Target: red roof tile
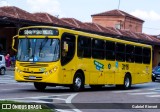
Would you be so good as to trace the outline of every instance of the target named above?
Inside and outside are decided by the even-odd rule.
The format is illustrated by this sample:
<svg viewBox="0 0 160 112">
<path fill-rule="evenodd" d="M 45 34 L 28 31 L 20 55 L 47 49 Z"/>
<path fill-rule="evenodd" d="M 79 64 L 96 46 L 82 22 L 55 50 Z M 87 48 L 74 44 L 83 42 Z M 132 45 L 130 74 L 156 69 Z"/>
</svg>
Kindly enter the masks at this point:
<svg viewBox="0 0 160 112">
<path fill-rule="evenodd" d="M 108 11 L 96 14 L 90 15 L 93 16 L 120 16 L 132 18 L 138 20 L 142 22 L 143 22 L 145 21 L 141 19 L 127 13 L 123 11 L 119 10 L 110 10 L 112 11 Z"/>
<path fill-rule="evenodd" d="M 82 22 L 76 19 L 72 18 L 61 18 L 61 20 L 65 20 L 64 21 L 71 24 L 75 26 L 75 28 L 77 28 L 87 30 L 91 30 L 92 28 L 86 24 L 85 24 Z"/>
<path fill-rule="evenodd" d="M 7 17 L 15 17 L 12 15 L 2 11 L 1 9 L 0 11 L 0 16 Z"/>
<path fill-rule="evenodd" d="M 34 13 L 35 16 L 45 19 L 48 23 L 52 23 L 58 25 L 66 26 L 70 27 L 74 27 L 74 25 L 68 23 L 62 20 L 47 13 Z"/>
<path fill-rule="evenodd" d="M 91 26 L 93 30 L 94 28 L 95 30 L 96 31 L 108 34 L 118 35 L 122 35 L 119 31 L 111 27 L 104 27 L 98 24 L 94 23 L 84 23 Z"/>
<path fill-rule="evenodd" d="M 0 11 L 4 13 L 6 13 L 10 15 L 12 15 L 13 18 L 21 19 L 26 20 L 35 21 L 40 22 L 45 21 L 46 23 L 46 21 L 42 19 L 44 18 L 39 18 L 28 12 L 16 7 L 12 6 L 6 6 L 4 7 L 0 7 Z"/>
</svg>

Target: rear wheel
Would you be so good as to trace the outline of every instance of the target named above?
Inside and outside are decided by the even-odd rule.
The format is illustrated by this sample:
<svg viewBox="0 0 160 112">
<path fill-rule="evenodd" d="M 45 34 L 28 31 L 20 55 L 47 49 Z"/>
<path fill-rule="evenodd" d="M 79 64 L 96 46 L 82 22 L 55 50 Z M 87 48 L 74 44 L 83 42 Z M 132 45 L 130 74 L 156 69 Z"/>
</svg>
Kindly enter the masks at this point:
<svg viewBox="0 0 160 112">
<path fill-rule="evenodd" d="M 44 83 L 34 82 L 34 86 L 37 90 L 42 91 L 44 91 L 46 87 L 46 84 Z"/>
<path fill-rule="evenodd" d="M 1 68 L 0 70 L 0 74 L 3 75 L 5 75 L 5 68 Z"/>
<path fill-rule="evenodd" d="M 73 83 L 70 87 L 71 90 L 75 92 L 81 91 L 84 87 L 84 79 L 82 74 L 80 73 L 76 73 L 73 80 Z"/>
</svg>

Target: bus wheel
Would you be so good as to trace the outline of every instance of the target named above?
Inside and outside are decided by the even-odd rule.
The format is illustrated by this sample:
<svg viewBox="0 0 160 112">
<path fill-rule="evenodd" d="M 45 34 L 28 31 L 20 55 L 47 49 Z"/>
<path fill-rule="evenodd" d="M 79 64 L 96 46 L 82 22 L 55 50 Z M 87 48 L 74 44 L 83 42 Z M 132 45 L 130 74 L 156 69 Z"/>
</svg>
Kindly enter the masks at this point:
<svg viewBox="0 0 160 112">
<path fill-rule="evenodd" d="M 129 89 L 131 86 L 131 77 L 128 75 L 126 75 L 124 79 L 123 89 L 124 88 L 125 89 Z"/>
<path fill-rule="evenodd" d="M 131 79 L 130 75 L 126 75 L 124 79 L 124 81 L 123 85 L 116 85 L 117 88 L 124 89 L 126 90 L 130 88 L 131 86 Z"/>
<path fill-rule="evenodd" d="M 77 92 L 83 89 L 84 87 L 84 79 L 81 73 L 76 73 L 73 80 L 73 83 L 70 87 L 71 90 L 75 92 Z"/>
<path fill-rule="evenodd" d="M 34 86 L 37 90 L 42 91 L 44 91 L 46 87 L 46 84 L 37 82 L 34 82 Z"/>
</svg>

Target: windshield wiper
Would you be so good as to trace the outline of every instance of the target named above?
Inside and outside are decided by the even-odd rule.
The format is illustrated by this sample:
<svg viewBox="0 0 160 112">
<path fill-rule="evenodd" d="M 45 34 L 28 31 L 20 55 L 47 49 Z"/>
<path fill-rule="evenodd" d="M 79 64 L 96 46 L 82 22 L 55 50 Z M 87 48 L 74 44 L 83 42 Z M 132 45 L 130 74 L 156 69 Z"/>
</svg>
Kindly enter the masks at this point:
<svg viewBox="0 0 160 112">
<path fill-rule="evenodd" d="M 48 40 L 48 37 L 46 37 L 41 43 L 39 49 L 39 57 L 40 55 L 40 54 L 42 50 L 46 44 Z M 43 43 L 44 41 L 44 45 Z"/>
</svg>

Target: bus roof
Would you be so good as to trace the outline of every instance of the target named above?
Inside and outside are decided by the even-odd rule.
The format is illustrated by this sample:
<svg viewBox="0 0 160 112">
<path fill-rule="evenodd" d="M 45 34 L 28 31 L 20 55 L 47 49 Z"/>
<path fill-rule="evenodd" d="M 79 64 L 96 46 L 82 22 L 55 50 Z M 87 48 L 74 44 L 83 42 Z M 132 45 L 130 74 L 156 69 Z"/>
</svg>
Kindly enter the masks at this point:
<svg viewBox="0 0 160 112">
<path fill-rule="evenodd" d="M 149 47 L 153 47 L 151 45 L 143 44 L 139 42 L 135 42 L 122 39 L 117 38 L 110 36 L 103 36 L 98 34 L 85 32 L 72 29 L 64 28 L 60 27 L 48 26 L 31 26 L 27 27 L 24 27 L 19 29 L 19 33 L 21 30 L 33 28 L 45 28 L 58 29 L 60 33 L 61 32 L 66 32 L 71 33 L 75 35 L 78 35 L 90 37 L 99 39 L 103 39 L 111 41 L 123 43 L 135 45 L 140 46 Z"/>
</svg>

